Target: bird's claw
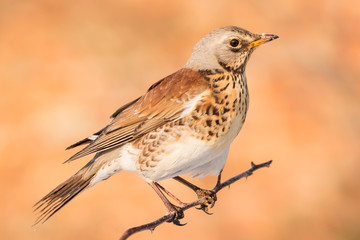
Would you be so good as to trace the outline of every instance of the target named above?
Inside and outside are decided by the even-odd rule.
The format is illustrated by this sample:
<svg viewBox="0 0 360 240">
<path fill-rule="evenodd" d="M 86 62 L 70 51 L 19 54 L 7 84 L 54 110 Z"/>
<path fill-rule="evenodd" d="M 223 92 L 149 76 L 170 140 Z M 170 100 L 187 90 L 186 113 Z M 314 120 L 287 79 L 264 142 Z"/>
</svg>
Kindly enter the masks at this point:
<svg viewBox="0 0 360 240">
<path fill-rule="evenodd" d="M 198 199 L 200 199 L 204 198 L 204 201 L 203 201 L 198 209 L 204 211 L 206 214 L 211 215 L 213 214 L 209 212 L 209 208 L 210 209 L 214 206 L 217 199 L 216 192 L 212 191 L 213 190 L 198 189 L 196 192 Z"/>
<path fill-rule="evenodd" d="M 170 211 L 173 215 L 173 217 L 166 222 L 171 222 L 175 225 L 179 226 L 183 226 L 187 224 L 187 223 L 182 224 L 179 220 L 183 218 L 184 218 L 184 214 L 183 210 L 180 207 L 174 206 L 173 207 Z"/>
<path fill-rule="evenodd" d="M 196 207 L 196 209 L 201 210 L 208 215 L 211 215 L 214 214 L 208 211 L 209 209 L 209 207 L 207 205 L 203 204 L 202 203 L 200 207 Z"/>
</svg>

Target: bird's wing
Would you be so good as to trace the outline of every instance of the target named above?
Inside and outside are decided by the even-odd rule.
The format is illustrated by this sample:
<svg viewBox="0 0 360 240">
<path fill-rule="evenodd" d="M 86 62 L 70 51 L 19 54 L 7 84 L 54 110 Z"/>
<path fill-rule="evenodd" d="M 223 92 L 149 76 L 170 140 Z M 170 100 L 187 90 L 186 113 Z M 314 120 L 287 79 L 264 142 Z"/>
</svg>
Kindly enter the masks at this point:
<svg viewBox="0 0 360 240">
<path fill-rule="evenodd" d="M 179 119 L 194 107 L 199 98 L 209 92 L 209 82 L 197 71 L 184 68 L 152 85 L 148 90 L 146 94 L 124 106 L 115 112 L 112 116 L 112 120 L 107 126 L 90 137 L 71 145 L 68 149 L 87 143 L 87 146 L 67 160 L 68 162 L 93 153 L 100 152 L 119 146 L 132 141 L 144 135 L 170 121 Z"/>
</svg>

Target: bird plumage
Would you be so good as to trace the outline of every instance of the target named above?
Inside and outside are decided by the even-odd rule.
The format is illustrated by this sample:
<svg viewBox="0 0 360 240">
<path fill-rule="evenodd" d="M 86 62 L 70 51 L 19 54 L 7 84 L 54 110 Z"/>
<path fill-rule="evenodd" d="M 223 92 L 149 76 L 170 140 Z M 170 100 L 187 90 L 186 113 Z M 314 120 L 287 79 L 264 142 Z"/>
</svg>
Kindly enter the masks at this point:
<svg viewBox="0 0 360 240">
<path fill-rule="evenodd" d="M 189 102 L 208 87 L 208 83 L 201 76 L 198 72 L 188 69 L 182 69 L 152 85 L 147 92 L 147 93 L 118 112 L 110 123 L 100 132 L 94 134 L 99 136 L 91 141 L 88 146 L 71 157 L 68 162 L 90 154 L 116 147 L 135 140 L 140 137 L 163 125 L 167 122 L 172 121 L 180 117 L 183 112 L 187 109 L 186 107 Z"/>
<path fill-rule="evenodd" d="M 229 151 L 229 146 L 239 132 L 245 120 L 249 102 L 249 98 L 245 72 L 245 67 L 248 59 L 256 46 L 278 37 L 274 35 L 260 35 L 251 33 L 241 28 L 230 26 L 214 30 L 197 43 L 191 56 L 183 68 L 152 85 L 144 95 L 118 109 L 111 117 L 111 122 L 98 132 L 68 147 L 70 149 L 85 144 L 89 144 L 66 161 L 72 161 L 90 154 L 96 153 L 93 159 L 77 173 L 52 191 L 39 201 L 36 205 L 41 214 L 36 223 L 44 222 L 83 190 L 105 179 L 122 170 L 136 172 L 148 181 L 159 181 L 189 173 L 193 176 L 201 177 L 210 174 L 216 175 L 222 171 Z"/>
</svg>

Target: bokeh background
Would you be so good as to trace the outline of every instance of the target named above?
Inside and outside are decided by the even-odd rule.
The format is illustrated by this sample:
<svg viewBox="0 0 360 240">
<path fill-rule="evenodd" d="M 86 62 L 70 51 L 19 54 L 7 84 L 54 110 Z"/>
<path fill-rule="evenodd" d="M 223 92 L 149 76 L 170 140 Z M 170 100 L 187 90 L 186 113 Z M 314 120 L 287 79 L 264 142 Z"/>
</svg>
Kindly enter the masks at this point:
<svg viewBox="0 0 360 240">
<path fill-rule="evenodd" d="M 165 213 L 165 209 L 153 190 L 134 173 L 121 173 L 83 193 L 39 229 L 30 228 L 35 219 L 31 206 L 45 194 L 83 166 L 90 158 L 78 160 L 70 164 L 61 165 L 75 151 L 64 151 L 65 147 L 103 127 L 108 121 L 108 117 L 120 106 L 139 96 L 153 83 L 182 67 L 191 53 L 193 45 L 211 30 L 228 25 L 237 25 L 257 33 L 273 33 L 279 35 L 279 39 L 258 49 L 253 55 L 247 67 L 248 82 L 251 95 L 248 117 L 244 127 L 232 146 L 223 177 L 228 178 L 248 168 L 252 160 L 257 163 L 273 159 L 273 165 L 221 192 L 212 217 L 194 209 L 186 212 L 185 227 L 164 224 L 151 233 L 147 231 L 135 235 L 130 239 L 265 239 L 360 239 L 360 6 L 358 1 L 246 0 L 145 1 L 141 0 L 70 1 L 58 0 L 46 1 L 0 0 L 0 207 L 0 239 L 117 239 L 125 229 L 151 221 Z M 193 200 L 195 196 L 176 182 L 166 181 L 165 185 L 184 200 Z M 193 182 L 209 188 L 216 182 L 213 176 Z"/>
</svg>

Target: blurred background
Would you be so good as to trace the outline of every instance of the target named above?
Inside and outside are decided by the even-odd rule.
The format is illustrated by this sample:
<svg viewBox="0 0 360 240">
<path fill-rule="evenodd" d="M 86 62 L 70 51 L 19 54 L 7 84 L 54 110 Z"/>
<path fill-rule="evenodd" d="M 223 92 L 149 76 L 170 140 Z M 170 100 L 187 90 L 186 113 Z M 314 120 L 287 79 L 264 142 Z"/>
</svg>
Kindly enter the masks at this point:
<svg viewBox="0 0 360 240">
<path fill-rule="evenodd" d="M 194 44 L 213 29 L 228 25 L 236 25 L 257 33 L 271 33 L 279 35 L 279 39 L 259 48 L 252 56 L 247 68 L 248 83 L 250 91 L 250 108 L 246 122 L 240 134 L 233 143 L 223 175 L 226 179 L 249 168 L 251 160 L 258 163 L 273 159 L 270 169 L 264 169 L 220 192 L 211 217 L 195 209 L 187 211 L 183 221 L 188 223 L 184 228 L 164 223 L 152 233 L 148 231 L 137 234 L 129 239 L 255 239 L 360 239 L 360 30 L 360 13 L 358 1 L 321 1 L 249 0 L 146 1 L 142 0 L 126 1 L 107 0 L 103 1 L 48 1 L 0 0 L 0 202 L 1 208 L 0 235 L 2 239 L 116 239 L 128 228 L 154 220 L 165 214 L 165 208 L 154 192 L 143 180 L 133 173 L 121 173 L 83 193 L 38 229 L 30 228 L 35 219 L 31 206 L 47 193 L 82 167 L 91 157 L 62 165 L 75 151 L 63 151 L 66 147 L 103 127 L 117 108 L 143 94 L 151 84 L 182 67 L 190 55 Z M 174 181 L 166 181 L 164 185 L 186 202 L 195 199 L 195 195 Z M 193 181 L 207 189 L 216 183 L 215 176 Z"/>
</svg>

